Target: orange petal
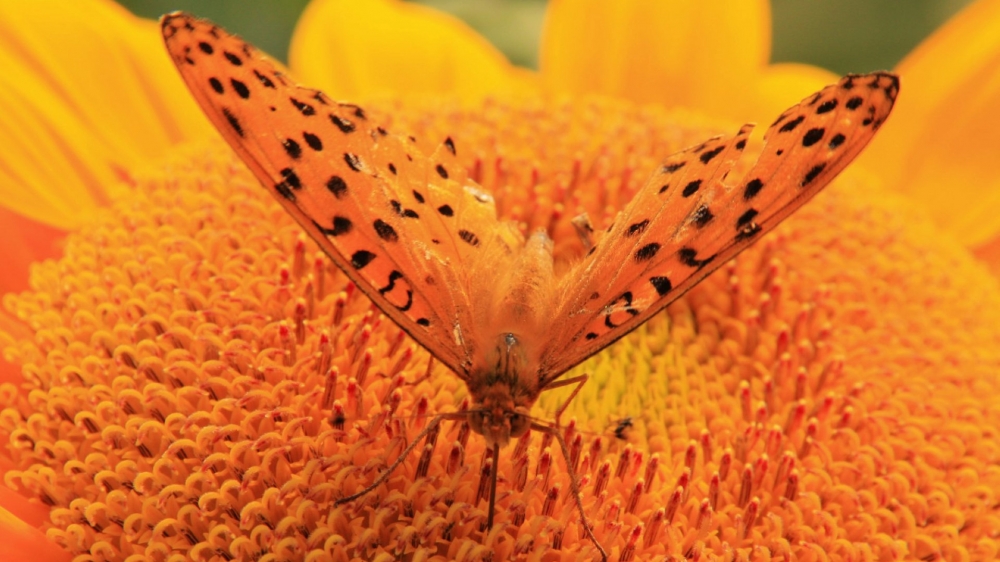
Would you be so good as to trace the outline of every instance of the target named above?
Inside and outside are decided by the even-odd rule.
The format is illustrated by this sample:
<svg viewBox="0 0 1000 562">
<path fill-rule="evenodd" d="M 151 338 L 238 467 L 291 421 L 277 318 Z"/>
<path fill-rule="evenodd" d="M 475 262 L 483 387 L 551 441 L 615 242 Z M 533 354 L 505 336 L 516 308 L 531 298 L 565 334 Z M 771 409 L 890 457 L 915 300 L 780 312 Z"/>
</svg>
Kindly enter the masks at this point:
<svg viewBox="0 0 1000 562">
<path fill-rule="evenodd" d="M 3 266 L 0 270 L 0 294 L 22 291 L 28 289 L 28 268 L 31 263 L 42 260 L 57 257 L 61 254 L 59 244 L 65 235 L 65 231 L 31 219 L 4 207 L 0 207 L 0 260 Z"/>
<path fill-rule="evenodd" d="M 126 171 L 158 155 L 175 143 L 212 134 L 207 120 L 201 115 L 166 55 L 155 23 L 137 18 L 109 0 L 69 2 L 42 0 L 30 2 L 0 2 L 0 101 L 0 192 L 3 205 L 24 215 L 61 228 L 72 228 L 112 195 Z"/>
<path fill-rule="evenodd" d="M 974 255 L 987 265 L 996 276 L 1000 278 L 1000 232 L 996 235 L 973 248 Z"/>
<path fill-rule="evenodd" d="M 980 0 L 959 13 L 909 55 L 897 68 L 904 84 L 894 114 L 864 155 L 866 166 L 882 175 L 887 184 L 923 202 L 935 220 L 971 246 L 985 243 L 1000 231 L 1000 175 L 996 161 L 1000 143 L 1000 60 L 1000 1 Z"/>
<path fill-rule="evenodd" d="M 744 120 L 755 103 L 753 88 L 749 88 L 769 59 L 770 39 L 770 14 L 767 0 L 729 0 L 710 2 L 695 0 L 659 2 L 588 0 L 553 0 L 548 8 L 541 46 L 540 63 L 543 81 L 549 88 L 578 94 L 592 92 L 620 97 L 639 102 L 656 102 L 670 106 L 677 105 L 706 110 L 714 115 Z"/>
<path fill-rule="evenodd" d="M 73 558 L 69 553 L 47 539 L 39 529 L 30 525 L 3 507 L 0 507 L 0 538 L 0 560 L 7 562 L 67 562 Z M 0 495 L 0 503 L 7 503 L 2 500 L 4 495 Z M 0 489 L 12 493 L 1 487 Z"/>
<path fill-rule="evenodd" d="M 301 81 L 318 87 L 335 97 L 356 99 L 384 93 L 433 94 L 455 95 L 464 100 L 477 100 L 488 94 L 510 91 L 524 86 L 524 79 L 497 49 L 465 24 L 451 16 L 423 6 L 392 0 L 316 0 L 307 7 L 293 35 L 289 57 L 291 66 Z"/>
</svg>

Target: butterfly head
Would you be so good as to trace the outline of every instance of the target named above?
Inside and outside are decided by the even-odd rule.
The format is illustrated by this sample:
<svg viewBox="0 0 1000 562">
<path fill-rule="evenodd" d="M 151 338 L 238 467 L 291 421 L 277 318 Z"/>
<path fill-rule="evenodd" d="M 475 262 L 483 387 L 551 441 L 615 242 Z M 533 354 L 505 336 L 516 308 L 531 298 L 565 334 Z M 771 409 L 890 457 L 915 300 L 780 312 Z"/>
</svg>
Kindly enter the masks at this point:
<svg viewBox="0 0 1000 562">
<path fill-rule="evenodd" d="M 521 437 L 529 430 L 531 422 L 529 415 L 530 405 L 518 404 L 508 387 L 500 383 L 485 389 L 485 394 L 476 397 L 477 401 L 470 413 L 469 422 L 472 429 L 484 437 L 489 448 L 496 444 L 502 447 L 506 446 L 510 440 Z"/>
</svg>

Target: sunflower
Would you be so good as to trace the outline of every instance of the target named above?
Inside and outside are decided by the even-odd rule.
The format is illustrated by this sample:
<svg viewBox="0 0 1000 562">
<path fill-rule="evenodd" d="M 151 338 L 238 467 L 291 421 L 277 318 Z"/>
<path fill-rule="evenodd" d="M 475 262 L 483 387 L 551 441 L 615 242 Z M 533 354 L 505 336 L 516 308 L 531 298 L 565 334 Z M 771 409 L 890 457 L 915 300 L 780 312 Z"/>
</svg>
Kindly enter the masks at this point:
<svg viewBox="0 0 1000 562">
<path fill-rule="evenodd" d="M 336 271 L 230 153 L 194 105 L 165 54 L 154 23 L 136 18 L 108 1 L 0 3 L 0 53 L 4 67 L 0 117 L 6 290 L 0 320 L 4 352 L 0 507 L 4 560 L 235 559 L 577 559 L 594 553 L 581 532 L 560 453 L 538 438 L 518 443 L 500 462 L 503 479 L 495 529 L 483 532 L 483 443 L 459 424 L 444 424 L 433 445 L 419 448 L 384 488 L 352 504 L 332 506 L 342 489 L 370 481 L 432 415 L 462 406 L 462 384 L 405 337 Z M 988 268 L 996 263 L 998 176 L 987 166 L 999 135 L 991 125 L 999 83 L 989 70 L 1000 49 L 998 4 L 980 0 L 961 13 L 898 67 L 906 87 L 894 116 L 859 163 L 773 234 L 710 277 L 650 323 L 580 367 L 592 377 L 562 418 L 597 535 L 614 558 L 985 559 L 997 558 L 1000 428 L 1000 287 Z M 605 222 L 663 157 L 749 118 L 766 119 L 835 78 L 813 67 L 768 64 L 768 13 L 759 2 L 722 7 L 696 2 L 659 3 L 554 1 L 549 8 L 538 74 L 518 69 L 456 20 L 419 6 L 386 1 L 317 0 L 307 8 L 291 45 L 290 67 L 300 81 L 366 104 L 377 118 L 426 138 L 459 137 L 471 150 L 464 164 L 486 188 L 507 194 L 504 215 L 529 224 L 564 220 L 582 206 Z M 552 392 L 536 408 L 550 417 L 566 395 Z M 26 285 L 28 260 L 52 255 L 57 240 L 64 256 L 33 265 Z M 692 38 L 718 49 L 690 50 Z M 681 34 L 662 34 L 661 20 Z"/>
</svg>

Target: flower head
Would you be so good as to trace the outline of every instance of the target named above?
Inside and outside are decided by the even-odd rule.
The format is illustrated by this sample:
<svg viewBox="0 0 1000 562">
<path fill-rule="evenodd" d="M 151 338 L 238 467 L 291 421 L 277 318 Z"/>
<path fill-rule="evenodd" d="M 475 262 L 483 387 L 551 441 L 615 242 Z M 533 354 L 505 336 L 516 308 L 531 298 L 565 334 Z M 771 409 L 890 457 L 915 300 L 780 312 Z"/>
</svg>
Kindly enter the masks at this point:
<svg viewBox="0 0 1000 562">
<path fill-rule="evenodd" d="M 369 483 L 435 413 L 462 408 L 465 387 L 374 309 L 316 249 L 223 145 L 207 141 L 124 166 L 129 182 L 107 210 L 67 240 L 64 258 L 35 266 L 31 292 L 4 297 L 4 308 L 21 330 L 4 340 L 6 359 L 22 366 L 23 378 L 0 385 L 7 406 L 0 414 L 0 428 L 8 444 L 3 483 L 44 505 L 45 518 L 20 517 L 68 552 L 103 558 L 215 557 L 360 558 L 397 557 L 465 559 L 543 556 L 571 560 L 594 550 L 581 533 L 559 449 L 536 435 L 504 451 L 497 527 L 484 533 L 483 442 L 460 423 L 448 422 L 382 486 L 357 501 L 336 507 L 334 500 Z M 778 556 L 853 559 L 866 557 L 985 558 L 995 557 L 997 522 L 992 512 L 999 412 L 991 406 L 998 392 L 1000 288 L 965 250 L 923 219 L 918 206 L 888 192 L 868 173 L 852 170 L 778 231 L 698 286 L 658 318 L 583 365 L 592 378 L 567 409 L 564 431 L 595 533 L 616 559 Z M 401 96 L 367 104 L 374 118 L 429 139 L 461 132 L 464 166 L 497 197 L 503 216 L 555 233 L 558 255 L 568 260 L 580 252 L 568 220 L 582 209 L 605 226 L 663 156 L 731 127 L 720 118 L 584 95 L 562 101 L 517 89 L 465 105 Z M 544 394 L 535 416 L 551 417 L 567 393 Z M 3 527 L 31 544 L 23 525 Z"/>
</svg>

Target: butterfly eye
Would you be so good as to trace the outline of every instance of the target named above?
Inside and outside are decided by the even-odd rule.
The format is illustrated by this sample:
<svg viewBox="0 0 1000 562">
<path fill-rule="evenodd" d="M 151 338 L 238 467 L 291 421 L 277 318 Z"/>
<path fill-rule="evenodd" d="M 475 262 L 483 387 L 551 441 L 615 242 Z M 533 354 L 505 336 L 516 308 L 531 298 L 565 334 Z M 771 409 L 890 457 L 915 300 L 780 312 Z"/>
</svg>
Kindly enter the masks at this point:
<svg viewBox="0 0 1000 562">
<path fill-rule="evenodd" d="M 485 413 L 480 410 L 474 410 L 469 413 L 469 423 L 473 431 L 477 433 L 482 434 L 485 423 Z"/>
<path fill-rule="evenodd" d="M 510 428 L 510 438 L 516 438 L 522 436 L 530 429 L 530 421 L 528 417 L 516 412 L 512 412 L 508 417 Z"/>
</svg>

